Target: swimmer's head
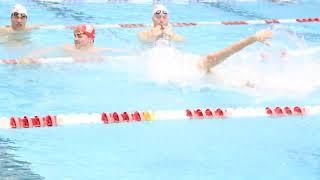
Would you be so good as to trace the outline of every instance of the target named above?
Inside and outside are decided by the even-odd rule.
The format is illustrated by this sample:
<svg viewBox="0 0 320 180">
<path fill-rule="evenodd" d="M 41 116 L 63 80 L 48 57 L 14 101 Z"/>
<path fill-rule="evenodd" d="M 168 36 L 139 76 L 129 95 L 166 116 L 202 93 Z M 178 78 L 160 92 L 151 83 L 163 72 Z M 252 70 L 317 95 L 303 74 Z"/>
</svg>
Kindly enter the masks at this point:
<svg viewBox="0 0 320 180">
<path fill-rule="evenodd" d="M 85 24 L 81 24 L 83 25 L 79 25 L 74 28 L 74 43 L 76 48 L 79 49 L 84 49 L 92 47 L 94 42 L 95 36 L 95 28 L 91 25 Z"/>
<path fill-rule="evenodd" d="M 27 14 L 27 10 L 23 5 L 19 4 L 17 4 L 12 8 L 11 15 L 11 25 L 12 29 L 17 30 L 24 30 L 26 25 L 28 13 Z"/>
<path fill-rule="evenodd" d="M 162 25 L 166 26 L 168 25 L 169 17 L 168 11 L 166 7 L 162 5 L 161 6 L 160 4 L 155 6 L 152 12 L 152 18 L 154 27 L 155 26 Z"/>
</svg>

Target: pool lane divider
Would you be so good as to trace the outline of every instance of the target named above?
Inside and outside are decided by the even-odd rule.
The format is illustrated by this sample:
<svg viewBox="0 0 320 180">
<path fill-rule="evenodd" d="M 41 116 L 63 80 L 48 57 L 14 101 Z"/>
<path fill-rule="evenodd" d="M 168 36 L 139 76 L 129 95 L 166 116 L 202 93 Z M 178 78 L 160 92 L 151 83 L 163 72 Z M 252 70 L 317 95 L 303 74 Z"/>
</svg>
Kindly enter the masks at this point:
<svg viewBox="0 0 320 180">
<path fill-rule="evenodd" d="M 118 112 L 87 113 L 75 114 L 48 115 L 46 116 L 35 116 L 31 117 L 25 116 L 20 117 L 14 116 L 8 118 L 4 117 L 0 118 L 0 128 L 10 128 L 14 129 L 25 128 L 29 128 L 52 127 L 69 125 L 88 124 L 94 124 L 98 123 L 102 124 L 127 123 L 148 121 L 179 120 L 199 120 L 208 119 L 225 120 L 237 118 L 246 118 L 267 117 L 274 118 L 298 116 L 299 117 L 303 117 L 307 115 L 320 115 L 320 106 L 310 106 L 304 107 L 296 106 L 292 107 L 288 106 L 283 107 L 277 106 L 279 107 L 253 108 L 234 108 L 198 109 L 151 111 Z"/>
<path fill-rule="evenodd" d="M 309 23 L 319 23 L 320 21 L 320 17 L 311 17 L 307 18 L 287 19 L 279 19 L 257 20 L 235 21 L 211 21 L 189 22 L 174 22 L 170 23 L 172 26 L 177 27 L 188 27 L 204 25 L 248 25 L 269 24 L 278 24 Z M 151 24 L 150 24 L 131 23 L 133 24 L 94 24 L 92 25 L 96 28 L 104 29 L 115 28 L 140 28 L 151 27 Z M 68 25 L 43 25 L 38 28 L 49 29 L 72 29 L 76 26 Z"/>
<path fill-rule="evenodd" d="M 132 56 L 106 56 L 104 57 L 89 58 L 87 57 L 62 57 L 42 58 L 30 58 L 10 59 L 0 59 L 0 64 L 6 64 L 10 65 L 10 64 L 14 65 L 25 64 L 46 64 L 67 63 L 75 63 L 96 62 L 100 62 L 108 60 L 121 60 L 130 58 Z M 320 51 L 320 47 L 314 47 L 310 48 L 292 51 L 288 51 L 285 53 L 289 55 L 287 56 L 298 56 L 315 54 L 319 52 Z"/>
<path fill-rule="evenodd" d="M 0 59 L 0 64 L 43 64 L 60 63 L 69 63 L 78 62 L 89 61 L 88 58 L 86 60 L 82 59 L 84 60 L 79 59 L 75 59 L 71 57 L 56 57 L 54 58 L 32 58 L 14 59 Z"/>
</svg>

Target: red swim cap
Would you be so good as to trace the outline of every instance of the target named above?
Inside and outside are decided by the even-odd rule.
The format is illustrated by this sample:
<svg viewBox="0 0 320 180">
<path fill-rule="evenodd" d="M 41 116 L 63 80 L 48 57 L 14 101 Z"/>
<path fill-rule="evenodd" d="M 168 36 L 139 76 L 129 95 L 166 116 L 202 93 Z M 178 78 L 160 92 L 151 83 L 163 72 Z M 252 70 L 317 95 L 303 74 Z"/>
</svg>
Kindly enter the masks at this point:
<svg viewBox="0 0 320 180">
<path fill-rule="evenodd" d="M 85 24 L 81 24 L 83 25 L 79 25 L 75 27 L 75 31 L 78 31 L 83 33 L 89 38 L 90 38 L 94 39 L 95 37 L 95 28 L 91 25 Z"/>
</svg>

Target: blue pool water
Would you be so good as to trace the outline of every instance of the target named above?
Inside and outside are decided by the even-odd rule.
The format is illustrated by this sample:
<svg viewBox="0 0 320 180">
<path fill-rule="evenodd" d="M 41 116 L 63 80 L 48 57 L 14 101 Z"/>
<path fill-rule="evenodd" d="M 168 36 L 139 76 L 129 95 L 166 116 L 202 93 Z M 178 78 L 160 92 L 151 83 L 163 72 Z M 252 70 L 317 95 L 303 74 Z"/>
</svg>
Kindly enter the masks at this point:
<svg viewBox="0 0 320 180">
<path fill-rule="evenodd" d="M 320 100 L 319 63 L 318 53 L 281 58 L 279 54 L 284 50 L 301 52 L 316 48 L 320 45 L 320 25 L 316 23 L 298 24 L 227 26 L 217 25 L 176 28 L 176 31 L 187 38 L 187 42 L 174 44 L 178 50 L 150 48 L 141 45 L 136 35 L 141 29 L 97 29 L 95 46 L 128 49 L 129 53 L 105 54 L 110 57 L 110 61 L 86 63 L 35 65 L 0 65 L 0 115 L 7 117 L 12 116 L 103 112 L 143 110 L 157 110 L 216 107 L 257 107 L 291 105 L 318 105 Z M 180 121 L 162 121 L 105 125 L 101 124 L 64 126 L 53 128 L 25 129 L 0 129 L 0 179 L 173 179 L 319 179 L 320 147 L 317 140 L 320 136 L 318 116 L 270 118 L 237 118 L 222 120 Z M 10 9 L 16 2 L 24 4 L 29 10 L 29 24 L 70 25 L 85 23 L 101 24 L 142 23 L 147 24 L 151 22 L 152 3 L 139 1 L 118 2 L 102 1 L 43 1 L 33 0 L 10 1 L 0 0 L 1 13 L 0 25 L 9 24 Z M 262 1 L 214 1 L 208 2 L 186 1 L 164 1 L 170 12 L 170 21 L 175 22 L 186 22 L 299 18 L 319 16 L 318 9 L 320 2 L 303 0 L 292 3 L 276 3 Z M 190 62 L 199 56 L 214 52 L 263 28 L 272 28 L 274 32 L 273 45 L 269 47 L 256 43 L 217 67 L 214 72 L 224 81 L 216 81 L 213 76 L 202 77 L 190 68 Z M 23 57 L 37 50 L 72 43 L 73 34 L 71 30 L 58 30 L 38 29 L 24 37 L 24 42 L 8 43 L 6 38 L 0 39 L 0 59 Z M 247 80 L 256 84 L 255 88 L 242 87 Z M 59 52 L 54 52 L 43 56 L 48 57 L 64 56 Z M 269 59 L 261 59 L 260 53 L 269 53 Z"/>
</svg>

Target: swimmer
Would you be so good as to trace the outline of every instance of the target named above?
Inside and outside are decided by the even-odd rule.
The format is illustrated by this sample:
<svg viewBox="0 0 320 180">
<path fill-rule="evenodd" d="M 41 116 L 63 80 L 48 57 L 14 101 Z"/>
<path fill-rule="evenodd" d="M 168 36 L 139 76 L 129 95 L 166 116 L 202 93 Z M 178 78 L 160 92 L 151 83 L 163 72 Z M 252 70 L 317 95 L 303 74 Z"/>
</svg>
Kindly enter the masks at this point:
<svg viewBox="0 0 320 180">
<path fill-rule="evenodd" d="M 67 52 L 72 54 L 77 53 L 99 53 L 105 51 L 117 51 L 117 50 L 110 48 L 102 48 L 94 47 L 95 35 L 96 32 L 94 27 L 91 25 L 86 24 L 82 24 L 75 27 L 73 32 L 74 34 L 74 44 L 64 45 L 62 47 L 63 50 Z"/>
<path fill-rule="evenodd" d="M 153 21 L 153 26 L 151 30 L 139 32 L 138 35 L 139 39 L 144 42 L 156 42 L 160 40 L 165 39 L 169 41 L 183 41 L 184 37 L 174 32 L 171 25 L 169 23 L 168 11 L 166 7 L 162 5 L 156 5 L 152 13 L 153 15 L 152 19 Z M 212 54 L 207 55 L 200 60 L 198 65 L 200 69 L 210 73 L 210 69 L 224 61 L 228 57 L 236 53 L 245 47 L 256 42 L 261 42 L 267 45 L 271 45 L 265 40 L 272 37 L 272 32 L 269 30 L 262 30 L 244 39 L 237 42 L 232 45 Z"/>
<path fill-rule="evenodd" d="M 27 10 L 24 6 L 20 4 L 17 4 L 12 8 L 11 13 L 11 25 L 9 26 L 10 25 L 0 27 L 0 32 L 2 33 L 6 33 L 22 31 L 29 31 L 36 28 L 38 28 L 42 25 L 33 25 L 27 26 L 28 14 Z"/>
<path fill-rule="evenodd" d="M 20 59 L 20 62 L 24 64 L 30 62 L 30 60 L 34 59 L 49 53 L 53 51 L 63 50 L 63 53 L 73 57 L 75 60 L 82 61 L 87 61 L 91 60 L 95 61 L 100 60 L 104 60 L 104 59 L 100 54 L 100 53 L 109 51 L 110 52 L 125 52 L 122 50 L 112 48 L 94 47 L 95 35 L 96 32 L 94 27 L 91 25 L 86 24 L 82 24 L 77 26 L 73 28 L 74 38 L 74 43 L 72 44 L 63 45 L 56 47 L 38 50 L 32 53 L 26 57 Z"/>
<path fill-rule="evenodd" d="M 41 25 L 26 25 L 27 23 L 28 17 L 28 13 L 26 8 L 20 4 L 17 4 L 12 8 L 11 13 L 11 25 L 4 26 L 0 26 L 0 43 L 4 45 L 5 48 L 14 48 L 30 44 L 31 43 L 31 39 L 30 34 L 32 30 L 41 27 Z"/>
<path fill-rule="evenodd" d="M 268 30 L 261 30 L 245 38 L 226 47 L 219 51 L 203 56 L 193 55 L 189 53 L 180 52 L 179 50 L 173 47 L 155 47 L 142 53 L 143 59 L 151 59 L 145 63 L 149 69 L 151 79 L 155 78 L 156 80 L 169 82 L 188 83 L 184 81 L 186 79 L 192 81 L 201 79 L 214 84 L 228 84 L 228 78 L 226 79 L 221 74 L 223 68 L 218 68 L 217 66 L 222 63 L 231 56 L 242 50 L 244 48 L 256 42 L 260 42 L 267 45 L 271 45 L 267 40 L 272 37 L 272 31 Z M 256 83 L 249 80 L 250 79 L 239 80 L 240 81 L 234 82 L 230 82 L 234 85 L 252 89 L 256 87 Z M 163 72 L 166 72 L 164 77 L 160 77 Z"/>
<path fill-rule="evenodd" d="M 172 27 L 169 23 L 169 13 L 166 7 L 162 5 L 156 5 L 152 12 L 152 19 L 153 23 L 151 29 L 146 31 L 142 31 L 138 33 L 138 37 L 140 41 L 145 42 L 169 41 L 184 41 L 184 37 L 174 32 Z"/>
</svg>

